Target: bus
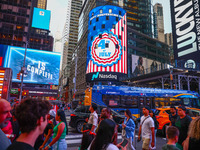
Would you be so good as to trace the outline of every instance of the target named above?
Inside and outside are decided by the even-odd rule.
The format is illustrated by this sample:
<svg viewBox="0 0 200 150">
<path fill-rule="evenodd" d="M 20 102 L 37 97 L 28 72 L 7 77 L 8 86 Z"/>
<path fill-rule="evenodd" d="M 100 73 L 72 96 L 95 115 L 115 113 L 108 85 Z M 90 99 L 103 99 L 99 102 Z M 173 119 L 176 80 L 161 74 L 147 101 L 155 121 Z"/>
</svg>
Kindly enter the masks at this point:
<svg viewBox="0 0 200 150">
<path fill-rule="evenodd" d="M 137 118 L 141 115 L 143 106 L 148 106 L 152 109 L 155 109 L 164 106 L 168 106 L 173 105 L 177 106 L 181 104 L 187 106 L 187 107 L 200 108 L 199 98 L 199 94 L 198 93 L 186 90 L 181 90 L 163 89 L 149 88 L 139 87 L 121 86 L 99 85 L 94 85 L 94 86 L 86 89 L 85 92 L 84 105 L 91 105 L 91 103 L 95 103 L 98 105 L 103 106 L 107 106 L 120 113 L 124 112 L 125 109 L 130 109 L 132 114 Z"/>
</svg>

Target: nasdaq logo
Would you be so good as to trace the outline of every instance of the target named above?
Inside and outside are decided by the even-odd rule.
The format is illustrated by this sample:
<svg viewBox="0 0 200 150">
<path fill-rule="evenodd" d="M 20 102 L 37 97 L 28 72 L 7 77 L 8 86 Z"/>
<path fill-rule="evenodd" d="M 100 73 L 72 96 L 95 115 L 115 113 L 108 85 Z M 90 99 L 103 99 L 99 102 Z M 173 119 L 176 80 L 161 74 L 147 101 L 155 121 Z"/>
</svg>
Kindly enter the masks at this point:
<svg viewBox="0 0 200 150">
<path fill-rule="evenodd" d="M 92 78 L 92 82 L 95 78 L 98 78 L 99 72 L 95 73 L 97 74 L 93 74 Z"/>
</svg>

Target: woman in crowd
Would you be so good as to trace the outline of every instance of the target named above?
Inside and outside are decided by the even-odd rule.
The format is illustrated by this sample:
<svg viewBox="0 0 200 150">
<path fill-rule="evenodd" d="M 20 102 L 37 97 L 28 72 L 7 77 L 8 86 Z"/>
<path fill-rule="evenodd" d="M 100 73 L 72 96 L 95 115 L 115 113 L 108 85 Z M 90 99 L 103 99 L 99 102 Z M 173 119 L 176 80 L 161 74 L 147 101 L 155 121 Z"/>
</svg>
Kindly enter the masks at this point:
<svg viewBox="0 0 200 150">
<path fill-rule="evenodd" d="M 115 124 L 116 126 L 115 122 L 110 119 L 106 119 L 102 120 L 99 126 L 99 127 L 96 137 L 91 144 L 88 149 L 89 150 L 100 150 L 104 149 L 105 150 L 118 150 L 118 147 L 113 144 L 112 144 L 114 136 Z"/>
<path fill-rule="evenodd" d="M 128 109 L 127 108 L 125 112 L 125 116 L 124 123 L 121 125 L 118 126 L 121 128 L 123 129 L 121 130 L 125 130 L 123 134 L 122 132 L 123 139 L 127 139 L 128 141 L 127 150 L 135 150 L 134 146 L 133 145 L 134 134 L 135 128 L 135 124 L 132 118 L 132 115 L 130 110 Z"/>
<path fill-rule="evenodd" d="M 67 148 L 67 144 L 65 140 L 65 137 L 67 133 L 68 132 L 66 119 L 64 111 L 59 109 L 57 112 L 55 119 L 59 122 L 54 128 L 53 130 L 54 134 L 53 135 L 53 139 L 51 143 L 45 147 L 45 150 L 47 150 L 52 146 L 53 146 L 53 150 L 66 150 Z"/>
<path fill-rule="evenodd" d="M 159 125 L 159 124 L 155 116 L 155 113 L 151 110 L 150 109 L 149 113 L 154 122 L 155 132 L 154 130 L 155 135 L 154 133 L 155 137 L 154 138 L 154 144 L 156 148 L 156 137 L 157 129 Z"/>
<path fill-rule="evenodd" d="M 189 127 L 188 136 L 184 143 L 183 149 L 186 150 L 197 150 L 197 149 L 199 150 L 200 148 L 200 117 L 195 118 L 197 119 L 192 120 Z"/>
</svg>

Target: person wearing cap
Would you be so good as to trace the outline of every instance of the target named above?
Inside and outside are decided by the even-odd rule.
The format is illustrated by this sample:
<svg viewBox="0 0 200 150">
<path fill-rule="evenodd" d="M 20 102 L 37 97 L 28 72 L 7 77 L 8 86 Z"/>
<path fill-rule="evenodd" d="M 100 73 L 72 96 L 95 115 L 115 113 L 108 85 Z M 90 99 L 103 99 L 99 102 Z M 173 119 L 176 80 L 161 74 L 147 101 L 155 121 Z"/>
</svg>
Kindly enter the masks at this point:
<svg viewBox="0 0 200 150">
<path fill-rule="evenodd" d="M 55 122 L 56 112 L 54 110 L 50 110 L 48 115 L 48 119 L 49 121 L 44 131 L 44 135 L 45 139 L 43 143 L 40 147 L 39 149 L 41 150 L 50 143 L 51 143 L 52 139 L 53 128 L 56 126 L 56 120 Z M 50 150 L 52 150 L 51 146 L 49 149 Z"/>
<path fill-rule="evenodd" d="M 186 115 L 186 110 L 185 106 L 182 106 L 182 105 L 178 107 L 178 117 L 175 123 L 175 125 L 179 130 L 180 134 L 179 135 L 178 143 L 177 141 L 176 146 L 177 147 L 181 150 L 183 150 L 183 146 L 185 139 L 186 141 L 188 130 L 190 123 L 192 120 L 190 116 Z"/>
<path fill-rule="evenodd" d="M 140 141 L 141 139 L 141 134 L 142 132 L 142 142 L 143 140 L 142 150 L 149 150 L 150 148 L 154 148 L 155 146 L 155 142 L 154 144 L 155 139 L 154 130 L 155 130 L 154 123 L 153 119 L 151 118 L 149 114 L 150 108 L 149 106 L 145 106 L 142 110 L 144 115 L 141 118 L 139 131 L 138 136 L 138 141 Z M 151 145 L 150 143 L 151 140 Z"/>
</svg>

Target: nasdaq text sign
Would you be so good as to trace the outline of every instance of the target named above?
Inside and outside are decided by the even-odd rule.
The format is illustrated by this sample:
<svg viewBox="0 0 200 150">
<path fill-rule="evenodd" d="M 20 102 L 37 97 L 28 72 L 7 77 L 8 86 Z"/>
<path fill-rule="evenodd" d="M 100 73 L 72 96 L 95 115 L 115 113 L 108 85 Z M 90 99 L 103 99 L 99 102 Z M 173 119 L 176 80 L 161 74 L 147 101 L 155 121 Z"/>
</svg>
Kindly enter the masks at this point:
<svg viewBox="0 0 200 150">
<path fill-rule="evenodd" d="M 200 63 L 200 15 L 199 8 L 200 4 L 198 0 L 170 0 L 171 8 L 172 29 L 173 33 L 173 39 L 174 57 L 176 61 L 177 59 L 178 63 L 183 62 L 184 62 L 184 68 L 190 68 L 194 69 L 196 68 L 198 63 Z"/>
</svg>

